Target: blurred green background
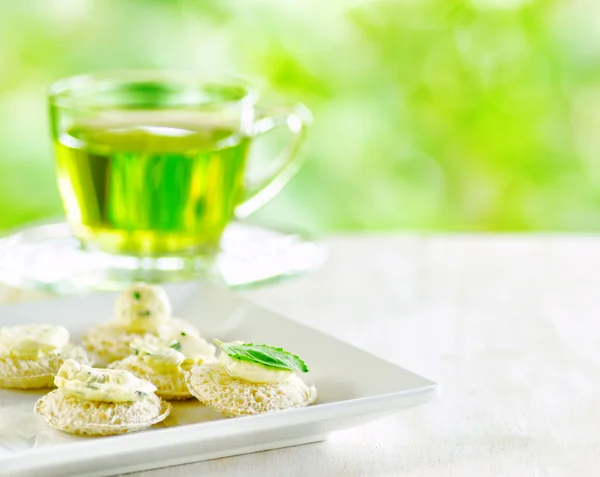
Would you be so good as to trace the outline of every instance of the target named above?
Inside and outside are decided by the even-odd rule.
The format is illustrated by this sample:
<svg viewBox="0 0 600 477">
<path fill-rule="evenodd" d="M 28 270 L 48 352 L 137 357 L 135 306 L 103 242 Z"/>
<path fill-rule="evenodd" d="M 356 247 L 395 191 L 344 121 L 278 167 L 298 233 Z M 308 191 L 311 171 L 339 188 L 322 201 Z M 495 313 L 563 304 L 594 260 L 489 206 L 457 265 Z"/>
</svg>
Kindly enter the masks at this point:
<svg viewBox="0 0 600 477">
<path fill-rule="evenodd" d="M 258 213 L 260 220 L 281 221 L 320 231 L 379 229 L 465 230 L 600 230 L 600 3 L 582 0 L 535 1 L 519 0 L 412 0 L 195 1 L 185 0 L 22 0 L 2 3 L 0 17 L 0 230 L 61 213 L 47 128 L 45 89 L 50 82 L 67 75 L 110 69 L 137 68 L 182 68 L 205 74 L 231 74 L 246 77 L 288 98 L 305 102 L 315 115 L 305 167 L 278 198 Z"/>
</svg>

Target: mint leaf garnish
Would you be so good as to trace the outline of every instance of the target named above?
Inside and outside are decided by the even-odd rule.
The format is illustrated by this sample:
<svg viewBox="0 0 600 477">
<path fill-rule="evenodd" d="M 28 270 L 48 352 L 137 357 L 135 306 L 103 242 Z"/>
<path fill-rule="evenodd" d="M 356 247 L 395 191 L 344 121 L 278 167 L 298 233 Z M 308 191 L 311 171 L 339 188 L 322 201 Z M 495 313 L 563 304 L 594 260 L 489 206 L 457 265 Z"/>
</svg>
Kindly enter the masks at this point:
<svg viewBox="0 0 600 477">
<path fill-rule="evenodd" d="M 224 343 L 216 339 L 213 341 L 219 345 L 222 351 L 231 358 L 256 364 L 269 368 L 283 370 L 294 371 L 304 373 L 308 372 L 309 370 L 304 361 L 297 356 L 281 348 L 276 348 L 262 344 L 244 343 Z"/>
</svg>

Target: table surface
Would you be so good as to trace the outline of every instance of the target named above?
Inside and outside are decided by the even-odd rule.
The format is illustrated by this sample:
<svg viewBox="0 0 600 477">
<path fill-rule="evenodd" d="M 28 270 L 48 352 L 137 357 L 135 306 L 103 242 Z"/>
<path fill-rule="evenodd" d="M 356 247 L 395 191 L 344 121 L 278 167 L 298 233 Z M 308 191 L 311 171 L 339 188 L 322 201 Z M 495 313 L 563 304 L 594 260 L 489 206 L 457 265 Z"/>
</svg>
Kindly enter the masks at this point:
<svg viewBox="0 0 600 477">
<path fill-rule="evenodd" d="M 509 235 L 424 236 L 390 234 L 333 237 L 329 242 L 332 257 L 322 269 L 309 276 L 245 293 L 251 300 L 305 322 L 441 383 L 442 397 L 437 401 L 352 430 L 333 434 L 326 442 L 132 474 L 138 477 L 263 476 L 401 475 L 405 477 L 436 476 L 597 476 L 600 471 L 600 414 L 597 410 L 600 396 L 600 296 L 597 278 L 600 268 L 600 238 L 589 236 Z"/>
</svg>

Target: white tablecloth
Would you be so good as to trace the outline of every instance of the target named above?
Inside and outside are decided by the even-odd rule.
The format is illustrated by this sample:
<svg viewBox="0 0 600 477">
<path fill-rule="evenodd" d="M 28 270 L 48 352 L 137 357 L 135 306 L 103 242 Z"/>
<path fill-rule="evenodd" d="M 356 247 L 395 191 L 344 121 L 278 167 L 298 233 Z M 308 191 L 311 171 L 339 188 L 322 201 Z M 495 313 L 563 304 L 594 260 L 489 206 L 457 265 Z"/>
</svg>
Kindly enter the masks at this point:
<svg viewBox="0 0 600 477">
<path fill-rule="evenodd" d="M 327 442 L 133 474 L 140 477 L 245 476 L 315 476 L 360 475 L 417 477 L 424 476 L 600 476 L 600 264 L 600 239 L 595 237 L 522 235 L 415 236 L 393 234 L 337 237 L 329 240 L 332 256 L 323 269 L 310 276 L 246 293 L 252 300 L 320 328 L 441 383 L 441 400 L 353 430 L 333 434 Z"/>
</svg>

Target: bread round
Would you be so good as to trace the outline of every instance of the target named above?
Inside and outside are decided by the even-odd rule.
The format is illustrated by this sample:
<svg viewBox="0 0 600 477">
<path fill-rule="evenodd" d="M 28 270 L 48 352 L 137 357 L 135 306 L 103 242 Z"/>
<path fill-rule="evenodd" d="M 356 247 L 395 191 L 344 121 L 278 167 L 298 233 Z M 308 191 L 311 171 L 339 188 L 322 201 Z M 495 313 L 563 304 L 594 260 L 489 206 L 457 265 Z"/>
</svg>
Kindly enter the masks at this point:
<svg viewBox="0 0 600 477">
<path fill-rule="evenodd" d="M 72 358 L 83 364 L 92 365 L 92 361 L 83 348 L 79 346 L 67 345 L 59 354 L 55 355 L 43 356 L 37 359 L 26 359 L 6 357 L 0 357 L 0 388 L 21 389 L 32 389 L 49 388 L 54 387 L 54 378 L 62 364 L 69 358 Z"/>
<path fill-rule="evenodd" d="M 110 435 L 127 433 L 141 430 L 164 420 L 170 413 L 171 405 L 152 393 L 147 399 L 135 402 L 115 403 L 83 400 L 63 393 L 58 388 L 36 401 L 34 411 L 42 416 L 51 427 L 69 433 L 83 435 Z"/>
<path fill-rule="evenodd" d="M 307 386 L 298 376 L 294 375 L 287 382 L 256 384 L 243 381 L 231 377 L 219 363 L 207 363 L 193 369 L 187 377 L 187 384 L 191 394 L 208 406 L 230 417 L 259 414 L 278 411 L 287 409 L 304 407 L 315 402 L 317 395 L 315 386 Z"/>
<path fill-rule="evenodd" d="M 130 331 L 113 322 L 107 322 L 98 324 L 90 328 L 82 337 L 82 341 L 84 346 L 94 357 L 99 366 L 105 366 L 111 363 L 122 359 L 132 354 L 132 351 L 129 345 L 135 339 L 149 340 L 159 337 L 165 339 L 174 338 L 182 332 L 195 336 L 199 336 L 198 332 L 190 323 L 178 318 L 170 318 L 166 324 L 157 331 L 137 332 Z"/>
<path fill-rule="evenodd" d="M 160 397 L 166 400 L 175 400 L 188 399 L 193 397 L 189 391 L 185 379 L 186 371 L 182 370 L 179 366 L 172 368 L 172 371 L 160 372 L 142 361 L 139 356 L 131 355 L 123 359 L 112 363 L 109 368 L 129 371 L 137 377 L 149 381 L 157 387 L 155 394 Z"/>
</svg>

